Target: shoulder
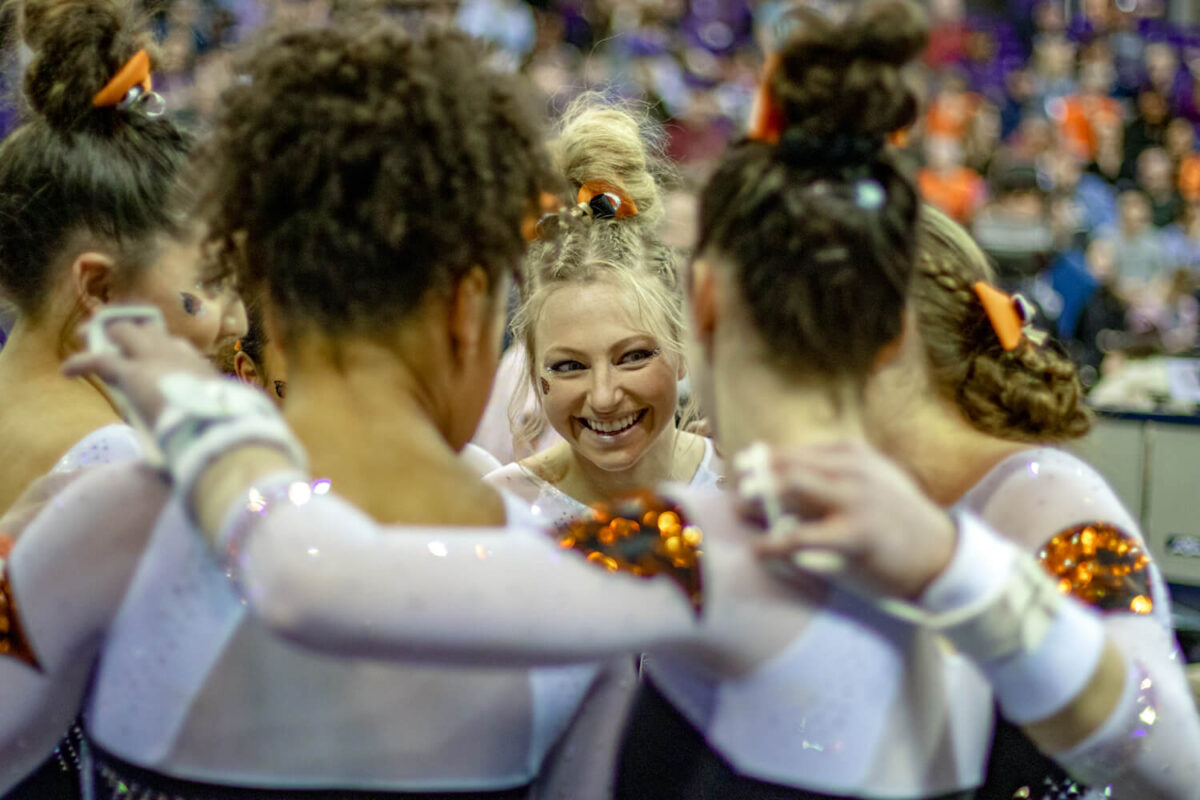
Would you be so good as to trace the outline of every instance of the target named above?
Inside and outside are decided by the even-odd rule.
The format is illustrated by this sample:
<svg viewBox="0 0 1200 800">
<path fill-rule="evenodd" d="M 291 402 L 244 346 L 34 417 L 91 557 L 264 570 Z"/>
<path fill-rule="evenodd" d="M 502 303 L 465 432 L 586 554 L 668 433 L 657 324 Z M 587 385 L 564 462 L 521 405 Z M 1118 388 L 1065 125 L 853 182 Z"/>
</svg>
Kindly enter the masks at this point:
<svg viewBox="0 0 1200 800">
<path fill-rule="evenodd" d="M 514 462 L 498 468 L 486 474 L 483 479 L 488 484 L 508 495 L 517 497 L 529 504 L 534 503 L 542 489 L 542 482 L 519 462 Z"/>
<path fill-rule="evenodd" d="M 1101 475 L 1085 461 L 1067 452 L 1051 448 L 1037 448 L 1020 452 L 999 463 L 958 504 L 973 511 L 1003 535 L 1031 550 L 1040 548 L 1059 532 L 1087 523 L 1107 523 L 1140 540 L 1141 534 L 1136 521 Z"/>
<path fill-rule="evenodd" d="M 724 465 L 721 457 L 717 455 L 715 447 L 711 439 L 690 434 L 684 434 L 699 440 L 700 444 L 699 452 L 701 453 L 700 461 L 688 486 L 698 489 L 719 486 L 724 483 Z"/>
<path fill-rule="evenodd" d="M 143 448 L 140 440 L 133 428 L 125 424 L 110 424 L 93 431 L 76 442 L 56 463 L 51 472 L 58 474 L 73 472 L 79 469 L 91 466 L 138 460 L 143 456 Z"/>
</svg>

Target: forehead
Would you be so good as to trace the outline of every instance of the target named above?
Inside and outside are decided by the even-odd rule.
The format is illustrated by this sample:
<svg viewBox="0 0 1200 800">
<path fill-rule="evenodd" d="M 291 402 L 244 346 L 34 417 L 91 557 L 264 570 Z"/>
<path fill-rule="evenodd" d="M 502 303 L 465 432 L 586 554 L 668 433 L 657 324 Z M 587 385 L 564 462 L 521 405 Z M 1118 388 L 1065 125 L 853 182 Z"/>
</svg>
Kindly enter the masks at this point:
<svg viewBox="0 0 1200 800">
<path fill-rule="evenodd" d="M 653 335 L 641 317 L 636 300 L 629 289 L 607 281 L 567 285 L 552 291 L 545 300 L 535 328 L 535 343 L 538 350 L 543 351 L 553 347 L 561 347 L 584 351 L 605 351 L 614 343 L 636 335 Z"/>
<path fill-rule="evenodd" d="M 156 256 L 152 270 L 165 280 L 193 282 L 199 272 L 201 263 L 199 244 L 197 237 L 189 236 L 178 237 L 162 233 L 158 238 Z"/>
</svg>

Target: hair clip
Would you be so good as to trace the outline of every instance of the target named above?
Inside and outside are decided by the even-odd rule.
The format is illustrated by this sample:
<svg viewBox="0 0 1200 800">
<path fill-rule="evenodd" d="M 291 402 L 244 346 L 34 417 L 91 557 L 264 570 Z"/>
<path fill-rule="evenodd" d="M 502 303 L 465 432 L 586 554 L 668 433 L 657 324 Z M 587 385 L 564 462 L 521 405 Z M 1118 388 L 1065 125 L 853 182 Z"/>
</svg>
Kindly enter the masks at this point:
<svg viewBox="0 0 1200 800">
<path fill-rule="evenodd" d="M 134 87 L 139 87 L 145 92 L 152 92 L 152 81 L 150 73 L 150 60 L 148 52 L 143 49 L 134 54 L 120 69 L 117 73 L 93 98 L 93 106 L 98 107 L 117 107 L 128 100 L 128 96 Z"/>
<path fill-rule="evenodd" d="M 626 219 L 637 215 L 638 211 L 636 203 L 623 188 L 606 181 L 587 181 L 581 187 L 578 192 L 576 210 L 578 215 L 595 219 Z"/>
<path fill-rule="evenodd" d="M 166 104 L 164 98 L 155 91 L 146 91 L 140 86 L 133 86 L 128 92 L 123 100 L 115 107 L 121 111 L 136 110 L 146 116 L 153 118 L 160 116 L 166 111 Z"/>
<path fill-rule="evenodd" d="M 887 194 L 882 185 L 874 179 L 860 179 L 854 185 L 856 205 L 861 209 L 871 211 L 879 209 L 884 203 Z"/>
<path fill-rule="evenodd" d="M 1037 312 L 1032 304 L 1021 295 L 1009 295 L 984 282 L 975 282 L 973 288 L 1003 349 L 1008 352 L 1016 349 L 1024 338 L 1039 346 L 1045 341 L 1047 334 L 1034 328 L 1033 322 Z"/>
</svg>

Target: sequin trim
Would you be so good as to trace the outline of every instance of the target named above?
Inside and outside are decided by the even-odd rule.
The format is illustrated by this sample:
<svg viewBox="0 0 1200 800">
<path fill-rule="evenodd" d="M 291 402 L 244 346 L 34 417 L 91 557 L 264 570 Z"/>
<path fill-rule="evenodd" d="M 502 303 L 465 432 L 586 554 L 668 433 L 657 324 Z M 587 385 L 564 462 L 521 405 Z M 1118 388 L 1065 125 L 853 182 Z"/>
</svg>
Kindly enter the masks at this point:
<svg viewBox="0 0 1200 800">
<path fill-rule="evenodd" d="M 588 561 L 612 572 L 623 572 L 646 578 L 666 575 L 682 589 L 699 617 L 703 604 L 701 561 L 703 534 L 699 528 L 690 523 L 681 507 L 667 499 L 650 492 L 640 492 L 610 503 L 593 504 L 589 516 L 564 522 L 555 531 L 559 546 L 584 553 Z"/>
<path fill-rule="evenodd" d="M 37 670 L 42 671 L 31 645 L 22 627 L 8 574 L 7 563 L 0 561 L 0 657 L 10 657 L 25 663 Z"/>
<path fill-rule="evenodd" d="M 1065 529 L 1051 538 L 1039 552 L 1039 562 L 1058 582 L 1059 590 L 1105 611 L 1124 611 L 1136 614 L 1150 614 L 1153 610 L 1149 570 L 1150 558 L 1136 538 L 1114 525 L 1104 522 L 1089 522 Z"/>
</svg>

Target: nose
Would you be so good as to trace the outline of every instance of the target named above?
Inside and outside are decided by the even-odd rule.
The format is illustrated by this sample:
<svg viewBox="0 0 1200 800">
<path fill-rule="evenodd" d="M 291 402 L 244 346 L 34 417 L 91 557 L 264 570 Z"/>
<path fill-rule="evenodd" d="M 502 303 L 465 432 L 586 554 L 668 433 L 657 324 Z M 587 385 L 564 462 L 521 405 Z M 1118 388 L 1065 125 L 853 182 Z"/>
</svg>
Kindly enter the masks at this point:
<svg viewBox="0 0 1200 800">
<path fill-rule="evenodd" d="M 589 405 L 593 411 L 599 414 L 609 413 L 618 409 L 624 396 L 624 392 L 619 377 L 613 369 L 607 365 L 599 365 L 592 370 L 592 380 L 588 396 Z"/>
<path fill-rule="evenodd" d="M 231 338 L 236 339 L 246 336 L 248 332 L 248 318 L 244 303 L 240 296 L 232 293 L 223 306 L 222 310 L 221 327 L 218 340 L 223 341 Z"/>
</svg>

